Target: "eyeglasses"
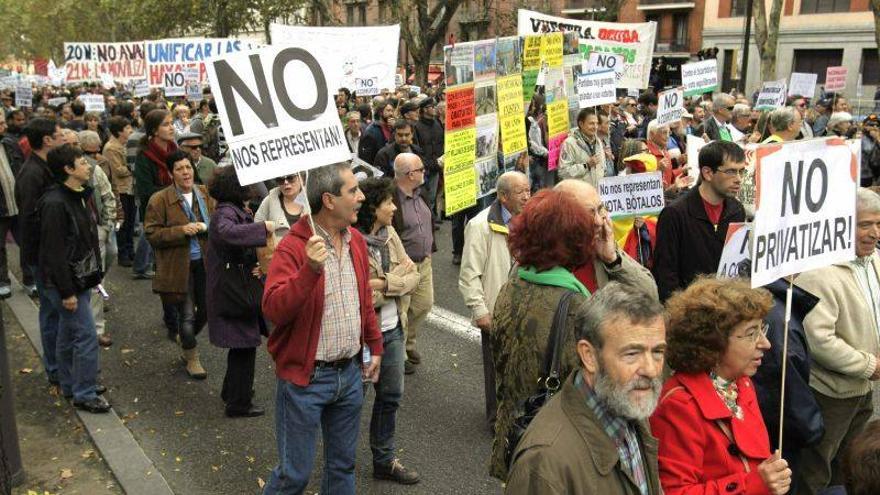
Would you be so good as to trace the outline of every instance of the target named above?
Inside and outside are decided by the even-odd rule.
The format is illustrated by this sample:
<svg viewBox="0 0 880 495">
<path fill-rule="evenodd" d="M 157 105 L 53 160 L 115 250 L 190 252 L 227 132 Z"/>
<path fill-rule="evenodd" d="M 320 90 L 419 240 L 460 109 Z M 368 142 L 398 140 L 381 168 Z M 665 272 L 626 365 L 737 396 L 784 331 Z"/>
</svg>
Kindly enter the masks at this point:
<svg viewBox="0 0 880 495">
<path fill-rule="evenodd" d="M 99 151 L 93 151 L 83 150 L 83 153 L 86 155 L 91 156 L 95 156 L 99 154 Z"/>
<path fill-rule="evenodd" d="M 744 335 L 736 336 L 737 339 L 743 340 L 747 340 L 753 343 L 758 341 L 759 337 L 766 337 L 769 330 L 769 323 L 763 322 L 761 326 L 757 329 L 752 329 Z"/>
<path fill-rule="evenodd" d="M 749 172 L 745 167 L 741 169 L 726 169 L 722 170 L 722 169 L 717 170 L 717 172 L 722 173 L 730 177 L 738 176 L 741 178 L 747 177 Z"/>
<path fill-rule="evenodd" d="M 724 108 L 729 111 L 733 111 L 735 107 L 733 106 L 728 106 Z"/>
<path fill-rule="evenodd" d="M 602 215 L 606 212 L 606 208 L 604 204 L 604 203 L 599 202 L 598 206 L 587 206 L 587 209 L 589 213 L 595 216 L 596 215 Z"/>
<path fill-rule="evenodd" d="M 295 175 L 289 175 L 287 176 L 283 176 L 278 179 L 280 183 L 289 183 L 291 184 L 295 183 L 299 176 Z"/>
<path fill-rule="evenodd" d="M 424 166 L 419 168 L 413 169 L 408 172 L 409 173 L 413 173 L 424 172 L 425 170 Z"/>
</svg>

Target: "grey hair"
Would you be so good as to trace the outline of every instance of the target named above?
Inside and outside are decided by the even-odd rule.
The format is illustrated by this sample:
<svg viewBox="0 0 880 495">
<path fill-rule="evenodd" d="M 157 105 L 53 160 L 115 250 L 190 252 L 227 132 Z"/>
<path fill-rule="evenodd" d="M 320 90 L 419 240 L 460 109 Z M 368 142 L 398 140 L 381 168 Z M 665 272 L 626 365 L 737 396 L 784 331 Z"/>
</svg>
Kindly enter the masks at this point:
<svg viewBox="0 0 880 495">
<path fill-rule="evenodd" d="M 421 162 L 421 160 L 415 153 L 405 152 L 397 155 L 393 163 L 394 176 L 398 178 L 405 176 L 411 169 L 412 162 L 415 159 Z"/>
<path fill-rule="evenodd" d="M 339 162 L 308 171 L 307 176 L 307 197 L 312 215 L 316 215 L 320 212 L 323 206 L 323 193 L 329 193 L 337 196 L 341 195 L 341 191 L 344 184 L 342 176 L 342 171 L 351 169 L 348 163 L 344 162 Z"/>
<path fill-rule="evenodd" d="M 793 107 L 787 106 L 785 107 L 781 107 L 774 110 L 770 113 L 769 120 L 769 124 L 774 131 L 775 132 L 779 132 L 787 129 L 795 121 L 797 110 Z"/>
<path fill-rule="evenodd" d="M 713 96 L 712 103 L 713 110 L 716 111 L 721 108 L 727 106 L 726 103 L 729 99 L 735 100 L 732 96 L 726 93 L 718 93 Z"/>
<path fill-rule="evenodd" d="M 732 120 L 736 120 L 737 118 L 744 117 L 751 117 L 751 108 L 746 104 L 739 103 L 734 105 L 734 108 L 732 112 Z"/>
<path fill-rule="evenodd" d="M 650 135 L 649 136 L 657 131 L 667 127 L 666 125 L 660 125 L 657 119 L 653 119 L 648 123 L 647 130 L 647 135 Z"/>
<path fill-rule="evenodd" d="M 498 195 L 506 195 L 511 193 L 513 189 L 513 185 L 512 183 L 514 178 L 520 178 L 526 181 L 527 185 L 530 182 L 527 175 L 518 171 L 508 171 L 499 176 L 496 182 L 496 190 Z"/>
<path fill-rule="evenodd" d="M 89 130 L 84 130 L 77 133 L 78 140 L 81 146 L 97 145 L 100 149 L 102 142 L 101 144 L 101 139 L 97 132 Z"/>
<path fill-rule="evenodd" d="M 867 188 L 861 187 L 857 191 L 857 212 L 870 213 L 880 213 L 880 195 Z"/>
<path fill-rule="evenodd" d="M 576 328 L 575 335 L 577 341 L 586 340 L 596 349 L 601 349 L 604 344 L 603 327 L 614 318 L 625 318 L 632 323 L 644 323 L 660 317 L 665 318 L 665 311 L 662 305 L 649 293 L 617 282 L 610 282 L 594 294 L 590 299 L 582 315 L 583 324 Z"/>
</svg>

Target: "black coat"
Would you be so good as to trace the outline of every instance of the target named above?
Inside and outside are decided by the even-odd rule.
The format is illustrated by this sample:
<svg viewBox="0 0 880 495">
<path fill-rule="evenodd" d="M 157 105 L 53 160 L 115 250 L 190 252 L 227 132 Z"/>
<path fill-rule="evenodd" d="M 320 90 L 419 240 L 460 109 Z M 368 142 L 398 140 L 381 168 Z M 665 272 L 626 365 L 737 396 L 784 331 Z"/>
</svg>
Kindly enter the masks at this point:
<svg viewBox="0 0 880 495">
<path fill-rule="evenodd" d="M 15 198 L 19 213 L 19 218 L 21 229 L 21 251 L 25 265 L 34 266 L 38 265 L 40 232 L 39 213 L 37 209 L 38 202 L 43 195 L 55 182 L 46 162 L 33 151 L 23 165 L 16 178 L 15 189 Z"/>
<path fill-rule="evenodd" d="M 63 299 L 79 293 L 75 287 L 71 265 L 93 254 L 100 269 L 101 259 L 95 214 L 91 204 L 93 189 L 87 186 L 80 191 L 74 191 L 63 185 L 55 185 L 46 192 L 39 204 L 40 230 L 39 266 L 41 276 L 47 286 L 56 288 Z"/>
<path fill-rule="evenodd" d="M 721 137 L 719 127 L 712 114 L 705 119 L 703 126 L 703 132 L 708 136 L 710 141 L 720 141 Z"/>
<path fill-rule="evenodd" d="M 373 122 L 363 132 L 358 145 L 358 158 L 374 166 L 374 160 L 376 155 L 381 148 L 385 146 L 388 142 L 385 138 L 381 128 L 377 122 Z"/>
<path fill-rule="evenodd" d="M 393 178 L 394 174 L 393 164 L 396 157 L 402 152 L 395 142 L 391 141 L 377 152 L 372 163 L 373 166 L 379 169 L 384 173 L 386 177 Z M 421 148 L 414 144 L 410 146 L 411 152 L 417 155 L 425 162 L 424 154 Z"/>
<path fill-rule="evenodd" d="M 19 142 L 22 136 L 8 131 L 3 137 L 1 142 L 6 152 L 8 161 L 14 176 L 18 175 L 25 160 L 24 155 Z"/>
<path fill-rule="evenodd" d="M 653 273 L 656 280 L 661 301 L 668 299 L 675 291 L 686 288 L 699 274 L 716 274 L 722 252 L 729 222 L 745 222 L 745 211 L 741 203 L 735 199 L 726 198 L 717 230 L 708 219 L 698 187 L 693 188 L 662 210 L 657 223 Z"/>
<path fill-rule="evenodd" d="M 432 118 L 427 119 L 423 118 L 416 122 L 413 130 L 415 138 L 415 143 L 422 149 L 423 153 L 422 157 L 426 168 L 430 173 L 437 173 L 440 169 L 437 159 L 444 154 L 444 128 L 436 119 Z"/>
<path fill-rule="evenodd" d="M 786 393 L 783 453 L 783 457 L 789 459 L 794 458 L 791 454 L 820 440 L 824 434 L 824 424 L 821 412 L 809 385 L 810 373 L 810 351 L 802 322 L 819 301 L 818 297 L 794 285 L 792 297 L 792 310 L 789 325 L 786 378 Z M 764 287 L 774 295 L 774 305 L 765 320 L 770 325 L 767 336 L 772 346 L 763 356 L 762 363 L 757 372 L 752 378 L 762 415 L 770 437 L 771 446 L 778 445 L 779 414 L 785 307 L 787 282 L 781 279 Z"/>
</svg>

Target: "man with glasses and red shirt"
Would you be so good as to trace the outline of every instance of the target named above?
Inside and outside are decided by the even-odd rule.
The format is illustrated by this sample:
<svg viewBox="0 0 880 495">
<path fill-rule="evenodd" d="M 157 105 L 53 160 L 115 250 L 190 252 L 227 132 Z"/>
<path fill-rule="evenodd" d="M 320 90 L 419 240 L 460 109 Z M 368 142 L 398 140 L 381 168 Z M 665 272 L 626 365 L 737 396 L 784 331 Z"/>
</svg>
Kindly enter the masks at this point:
<svg viewBox="0 0 880 495">
<path fill-rule="evenodd" d="M 688 286 L 699 274 L 716 273 L 728 227 L 731 222 L 745 222 L 745 211 L 743 206 L 736 198 L 746 171 L 745 153 L 735 142 L 715 141 L 701 149 L 699 155 L 700 178 L 698 184 L 665 208 L 659 216 L 653 270 L 661 301 L 665 301 L 674 292 Z"/>
<path fill-rule="evenodd" d="M 730 95 L 723 93 L 718 93 L 713 97 L 712 108 L 712 114 L 704 121 L 704 132 L 708 139 L 714 141 L 723 141 L 732 142 L 733 138 L 729 127 L 735 103 L 735 99 Z"/>
</svg>

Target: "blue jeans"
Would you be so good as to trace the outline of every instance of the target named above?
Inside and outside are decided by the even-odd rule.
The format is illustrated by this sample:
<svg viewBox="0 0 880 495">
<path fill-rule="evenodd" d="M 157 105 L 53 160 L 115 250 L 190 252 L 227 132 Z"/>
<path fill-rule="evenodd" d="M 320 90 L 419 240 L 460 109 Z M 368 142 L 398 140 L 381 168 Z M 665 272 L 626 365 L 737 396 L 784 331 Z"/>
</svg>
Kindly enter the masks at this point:
<svg viewBox="0 0 880 495">
<path fill-rule="evenodd" d="M 279 465 L 274 469 L 264 490 L 264 495 L 283 494 L 301 494 L 306 489 L 314 463 L 318 431 L 323 434 L 324 458 L 325 465 L 320 494 L 346 495 L 355 493 L 355 461 L 359 430 L 360 413 L 363 401 L 363 390 L 360 365 L 354 357 L 351 362 L 342 369 L 316 368 L 308 386 L 301 387 L 278 378 L 276 392 L 276 438 L 279 455 Z"/>
<path fill-rule="evenodd" d="M 135 252 L 133 264 L 133 271 L 138 274 L 143 274 L 151 270 L 154 259 L 152 249 L 148 241 L 144 230 L 140 235 Z"/>
<path fill-rule="evenodd" d="M 60 318 L 59 312 L 46 295 L 47 290 L 42 281 L 39 269 L 36 265 L 29 266 L 29 268 L 34 277 L 39 297 L 39 321 L 41 340 L 43 351 L 43 362 L 48 378 L 53 381 L 57 379 L 58 369 L 56 358 L 56 347 Z"/>
<path fill-rule="evenodd" d="M 86 290 L 76 294 L 77 308 L 72 312 L 63 307 L 61 295 L 55 288 L 46 288 L 45 296 L 61 317 L 58 329 L 56 354 L 57 352 L 58 379 L 64 395 L 73 395 L 74 402 L 83 402 L 96 398 L 96 381 L 98 366 L 98 345 L 96 331 L 90 304 L 91 290 Z"/>
<path fill-rule="evenodd" d="M 397 413 L 404 389 L 404 363 L 406 359 L 405 344 L 402 327 L 398 324 L 397 328 L 383 333 L 384 345 L 384 352 L 381 363 L 379 380 L 374 386 L 376 395 L 373 407 L 370 425 L 370 447 L 372 452 L 374 465 L 388 465 L 394 460 L 396 451 L 394 440 Z"/>
</svg>

